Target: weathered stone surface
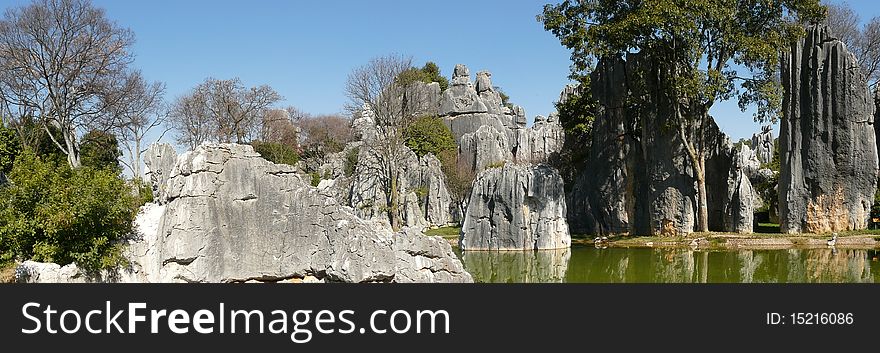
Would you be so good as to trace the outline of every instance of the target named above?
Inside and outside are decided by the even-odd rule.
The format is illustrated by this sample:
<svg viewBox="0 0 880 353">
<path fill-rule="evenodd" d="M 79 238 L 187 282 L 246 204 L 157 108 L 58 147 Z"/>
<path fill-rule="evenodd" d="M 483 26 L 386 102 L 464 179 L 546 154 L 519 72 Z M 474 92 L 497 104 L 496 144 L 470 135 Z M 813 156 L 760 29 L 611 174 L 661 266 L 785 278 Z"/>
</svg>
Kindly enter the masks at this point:
<svg viewBox="0 0 880 353">
<path fill-rule="evenodd" d="M 752 146 L 760 163 L 768 163 L 772 162 L 774 151 L 774 147 L 772 129 L 772 125 L 762 126 L 762 131 L 752 135 Z"/>
<path fill-rule="evenodd" d="M 173 147 L 169 144 L 163 143 L 161 144 L 153 144 L 148 147 L 145 153 L 144 158 L 145 165 L 148 170 L 146 174 L 154 188 L 153 192 L 154 198 L 159 199 L 164 198 L 167 191 L 165 188 L 165 183 L 168 179 L 173 168 L 177 154 Z"/>
<path fill-rule="evenodd" d="M 480 173 L 475 182 L 463 223 L 460 244 L 462 250 L 524 250 L 568 248 L 571 242 L 568 226 L 565 218 L 566 210 L 562 178 L 554 169 L 544 165 L 533 166 L 508 163 L 500 168 L 491 168 Z"/>
<path fill-rule="evenodd" d="M 500 132 L 494 127 L 490 125 L 483 125 L 473 133 L 467 133 L 462 136 L 459 145 L 461 158 L 471 165 L 475 171 L 481 171 L 490 165 L 506 161 L 512 160 L 512 156 L 509 145 L 508 135 Z"/>
<path fill-rule="evenodd" d="M 259 157 L 250 146 L 230 144 L 203 145 L 178 157 L 166 185 L 162 215 L 154 234 L 146 234 L 132 246 L 132 279 L 148 282 L 219 282 L 274 281 L 311 276 L 323 281 L 377 282 L 470 281 L 448 244 L 439 239 L 423 236 L 411 230 L 395 233 L 388 228 L 356 217 L 352 209 L 340 205 L 332 198 L 307 185 L 289 166 L 272 164 Z"/>
<path fill-rule="evenodd" d="M 17 266 L 15 275 L 16 282 L 23 283 L 85 283 L 96 282 L 74 264 L 62 266 L 54 263 L 43 263 L 31 261 L 25 261 Z"/>
<path fill-rule="evenodd" d="M 455 207 L 454 202 L 447 188 L 444 175 L 441 168 L 441 162 L 432 154 L 428 154 L 420 158 L 420 184 L 425 192 L 423 204 L 424 213 L 424 217 L 428 225 L 433 226 L 443 226 L 452 224 L 457 220 L 455 216 Z"/>
<path fill-rule="evenodd" d="M 455 68 L 452 82 L 449 88 L 443 92 L 439 102 L 439 111 L 440 115 L 453 115 L 473 113 L 487 113 L 488 109 L 485 104 L 476 91 L 473 84 L 470 80 L 469 71 L 466 66 L 459 64 Z"/>
<path fill-rule="evenodd" d="M 781 165 L 779 188 L 780 225 L 784 233 L 812 232 L 817 233 L 866 228 L 877 182 L 878 168 L 877 146 L 874 128 L 874 102 L 858 63 L 844 43 L 832 36 L 826 26 L 813 26 L 808 29 L 807 37 L 793 44 L 782 60 L 783 112 L 779 142 Z"/>
<path fill-rule="evenodd" d="M 651 93 L 655 90 L 662 65 L 654 65 L 635 53 L 625 59 L 619 58 L 602 59 L 592 75 L 593 95 L 602 108 L 593 125 L 593 134 L 586 166 L 570 188 L 567 198 L 569 209 L 568 216 L 577 232 L 604 234 L 674 235 L 692 233 L 697 225 L 697 186 L 692 165 L 676 129 L 665 128 L 672 114 L 669 103 Z M 709 116 L 706 126 L 699 130 L 705 143 L 707 204 L 709 211 L 709 229 L 716 231 L 734 231 L 740 222 L 725 222 L 726 215 L 733 205 L 730 197 L 739 196 L 729 187 L 746 187 L 741 183 L 729 184 L 735 151 L 729 141 Z M 656 78 L 646 82 L 647 86 L 637 85 L 631 87 L 628 83 L 640 72 L 646 77 Z M 631 95 L 647 97 L 641 106 L 633 106 L 626 101 Z M 564 92 L 559 99 L 566 99 L 572 92 Z M 754 166 L 750 164 L 741 168 L 749 171 Z"/>
<path fill-rule="evenodd" d="M 758 168 L 758 163 L 754 153 L 747 145 L 743 145 L 741 150 L 736 153 L 734 160 L 729 172 L 727 191 L 727 196 L 724 203 L 725 207 L 724 220 L 724 230 L 738 233 L 749 234 L 753 232 L 753 223 L 756 193 L 751 184 L 749 176 L 757 172 Z"/>
<path fill-rule="evenodd" d="M 406 92 L 407 103 L 409 107 L 413 107 L 414 114 L 418 116 L 428 115 L 431 116 L 437 116 L 439 112 L 441 89 L 439 83 L 435 82 L 428 83 L 420 82 L 415 82 L 412 86 L 408 88 Z"/>
<path fill-rule="evenodd" d="M 539 115 L 535 119 L 533 126 L 527 129 L 514 129 L 514 135 L 513 158 L 518 162 L 530 162 L 539 163 L 546 162 L 561 151 L 565 138 L 565 134 L 562 126 L 553 114 L 554 121 Z"/>
</svg>

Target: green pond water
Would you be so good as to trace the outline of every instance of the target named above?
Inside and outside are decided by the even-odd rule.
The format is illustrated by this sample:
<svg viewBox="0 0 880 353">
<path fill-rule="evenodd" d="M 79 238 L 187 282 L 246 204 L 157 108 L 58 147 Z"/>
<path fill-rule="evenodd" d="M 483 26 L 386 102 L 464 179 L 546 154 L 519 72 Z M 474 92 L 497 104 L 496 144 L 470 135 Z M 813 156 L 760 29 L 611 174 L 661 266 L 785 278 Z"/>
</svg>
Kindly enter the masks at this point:
<svg viewBox="0 0 880 353">
<path fill-rule="evenodd" d="M 471 251 L 459 254 L 467 271 L 473 275 L 476 282 L 503 283 L 550 283 L 554 282 L 627 283 L 832 283 L 880 282 L 880 250 L 825 249 L 743 250 L 698 250 L 671 248 L 613 248 L 599 249 L 592 247 L 580 246 L 569 249 L 519 252 Z"/>
</svg>

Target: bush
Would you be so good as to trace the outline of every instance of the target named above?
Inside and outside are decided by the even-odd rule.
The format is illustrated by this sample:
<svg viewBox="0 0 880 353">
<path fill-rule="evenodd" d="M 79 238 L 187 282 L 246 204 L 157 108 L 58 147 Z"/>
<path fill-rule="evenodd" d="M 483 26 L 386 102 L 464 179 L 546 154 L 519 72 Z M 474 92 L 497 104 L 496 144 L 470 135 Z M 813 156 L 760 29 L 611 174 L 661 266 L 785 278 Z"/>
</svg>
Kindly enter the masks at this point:
<svg viewBox="0 0 880 353">
<path fill-rule="evenodd" d="M 299 154 L 296 149 L 290 146 L 279 143 L 269 142 L 253 141 L 251 144 L 256 152 L 260 154 L 265 159 L 274 163 L 279 164 L 295 165 L 299 160 Z"/>
<path fill-rule="evenodd" d="M 321 175 L 317 172 L 311 172 L 313 173 L 309 173 L 309 174 L 311 178 L 311 183 L 310 181 L 311 186 L 316 187 L 319 185 L 321 180 L 322 180 Z"/>
<path fill-rule="evenodd" d="M 358 160 L 359 154 L 359 148 L 351 148 L 347 153 L 345 157 L 344 166 L 344 175 L 348 177 L 352 176 L 355 172 Z"/>
<path fill-rule="evenodd" d="M 420 82 L 429 83 L 436 82 L 440 85 L 441 92 L 447 89 L 449 85 L 448 79 L 441 75 L 439 67 L 434 62 L 428 62 L 420 69 L 413 67 L 403 71 L 397 77 L 398 82 L 404 85 L 407 85 L 414 82 Z"/>
<path fill-rule="evenodd" d="M 21 151 L 21 147 L 20 142 L 14 130 L 1 126 L 0 127 L 0 173 L 9 173 L 12 169 L 15 158 Z"/>
<path fill-rule="evenodd" d="M 105 132 L 97 130 L 93 130 L 84 135 L 80 144 L 80 164 L 83 166 L 92 167 L 98 169 L 107 169 L 119 174 L 122 170 L 118 160 L 122 153 L 118 146 L 118 142 L 115 135 Z"/>
<path fill-rule="evenodd" d="M 425 116 L 419 118 L 404 131 L 405 144 L 420 157 L 426 154 L 431 153 L 437 156 L 446 151 L 452 151 L 458 149 L 451 131 L 441 118 L 430 116 Z"/>
<path fill-rule="evenodd" d="M 49 261 L 63 265 L 75 263 L 86 271 L 115 267 L 124 263 L 116 242 L 132 232 L 132 223 L 137 211 L 130 187 L 111 170 L 86 167 L 71 169 L 67 164 L 51 158 L 38 157 L 29 150 L 18 156 L 9 175 L 10 185 L 0 190 L 0 261 L 32 259 L 38 261 Z"/>
</svg>

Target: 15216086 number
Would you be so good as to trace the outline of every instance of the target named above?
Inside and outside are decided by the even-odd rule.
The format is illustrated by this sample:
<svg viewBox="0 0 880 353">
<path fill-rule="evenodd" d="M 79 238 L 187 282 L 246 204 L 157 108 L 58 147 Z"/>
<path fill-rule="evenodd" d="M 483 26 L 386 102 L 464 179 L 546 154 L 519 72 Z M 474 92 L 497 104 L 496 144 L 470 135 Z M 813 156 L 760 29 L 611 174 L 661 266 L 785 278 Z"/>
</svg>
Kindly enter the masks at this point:
<svg viewBox="0 0 880 353">
<path fill-rule="evenodd" d="M 851 313 L 829 313 L 807 312 L 794 312 L 786 314 L 776 313 L 766 313 L 766 324 L 771 325 L 850 325 L 854 324 L 854 315 Z"/>
</svg>

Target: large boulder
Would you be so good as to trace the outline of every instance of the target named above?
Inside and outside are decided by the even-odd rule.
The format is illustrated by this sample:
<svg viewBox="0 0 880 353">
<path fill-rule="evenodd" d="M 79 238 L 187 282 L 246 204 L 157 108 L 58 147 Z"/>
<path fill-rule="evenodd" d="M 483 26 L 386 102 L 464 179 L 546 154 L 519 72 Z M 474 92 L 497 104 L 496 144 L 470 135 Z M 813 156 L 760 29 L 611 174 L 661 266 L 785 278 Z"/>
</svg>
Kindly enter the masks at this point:
<svg viewBox="0 0 880 353">
<path fill-rule="evenodd" d="M 856 58 L 847 50 L 846 45 L 831 34 L 826 26 L 811 26 L 806 36 L 793 44 L 782 60 L 783 110 L 779 141 L 781 165 L 781 174 L 779 182 L 779 206 L 781 230 L 786 233 L 812 232 L 817 233 L 866 228 L 875 193 L 878 173 L 878 163 L 876 139 L 874 128 L 874 102 Z"/>
<path fill-rule="evenodd" d="M 545 165 L 518 165 L 509 162 L 500 168 L 491 168 L 480 173 L 474 185 L 464 219 L 460 241 L 461 250 L 528 250 L 569 248 L 571 243 L 569 231 L 565 216 L 566 210 L 562 178 L 555 169 Z"/>
<path fill-rule="evenodd" d="M 412 230 L 394 233 L 389 228 L 357 217 L 351 208 L 342 206 L 334 199 L 309 186 L 290 166 L 273 164 L 259 157 L 250 146 L 230 144 L 206 144 L 177 157 L 164 187 L 168 191 L 159 198 L 163 204 L 154 234 L 146 234 L 131 246 L 132 279 L 146 282 L 230 282 L 299 280 L 305 278 L 328 282 L 468 282 L 472 279 L 464 270 L 447 243 L 438 238 L 426 237 Z"/>
</svg>

